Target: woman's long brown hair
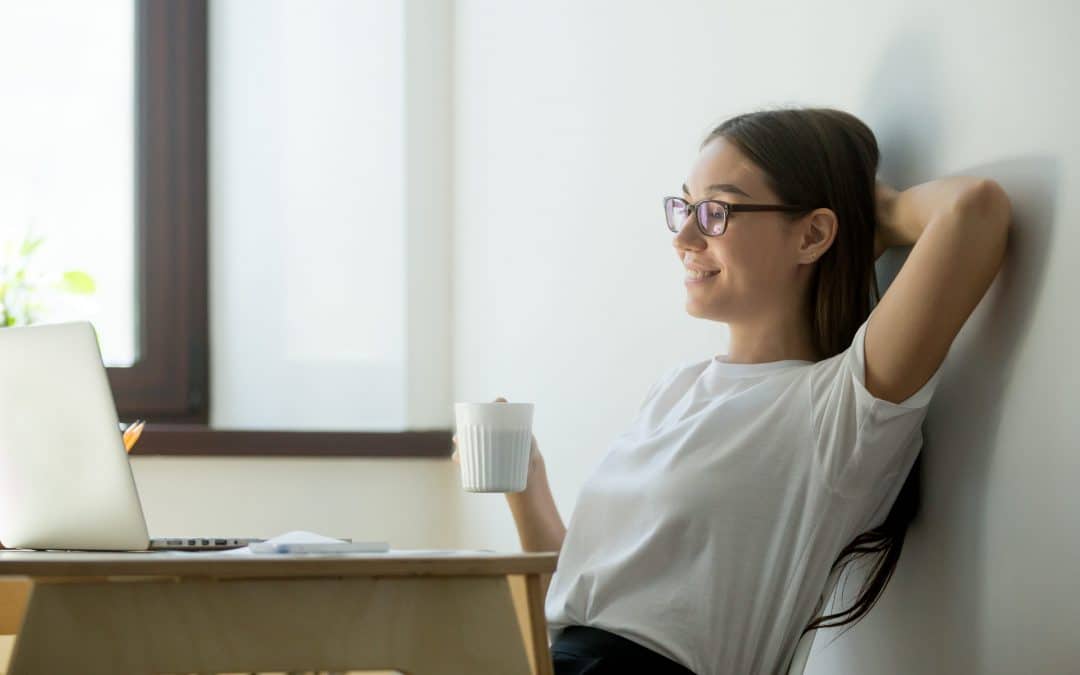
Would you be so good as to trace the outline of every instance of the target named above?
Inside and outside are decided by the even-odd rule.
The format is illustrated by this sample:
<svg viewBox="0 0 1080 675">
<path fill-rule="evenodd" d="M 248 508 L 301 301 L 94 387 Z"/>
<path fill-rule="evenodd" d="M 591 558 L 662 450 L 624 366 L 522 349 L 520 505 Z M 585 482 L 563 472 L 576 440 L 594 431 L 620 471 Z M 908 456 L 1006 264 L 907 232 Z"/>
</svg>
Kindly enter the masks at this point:
<svg viewBox="0 0 1080 675">
<path fill-rule="evenodd" d="M 874 267 L 874 235 L 877 224 L 875 185 L 880 152 L 874 135 L 867 125 L 850 113 L 830 108 L 789 108 L 751 112 L 728 119 L 708 134 L 701 147 L 720 136 L 733 143 L 764 172 L 767 181 L 782 203 L 828 208 L 836 214 L 839 228 L 833 243 L 815 264 L 808 291 L 806 310 L 816 349 L 826 359 L 850 347 L 855 333 L 880 298 Z M 897 565 L 908 526 L 917 510 L 919 490 L 919 463 L 918 458 L 883 524 L 859 535 L 841 551 L 830 572 L 871 554 L 878 557 L 851 608 L 834 614 L 820 615 L 820 604 L 803 633 L 821 627 L 833 627 L 856 623 L 875 605 Z M 838 623 L 824 623 L 837 618 Z"/>
</svg>

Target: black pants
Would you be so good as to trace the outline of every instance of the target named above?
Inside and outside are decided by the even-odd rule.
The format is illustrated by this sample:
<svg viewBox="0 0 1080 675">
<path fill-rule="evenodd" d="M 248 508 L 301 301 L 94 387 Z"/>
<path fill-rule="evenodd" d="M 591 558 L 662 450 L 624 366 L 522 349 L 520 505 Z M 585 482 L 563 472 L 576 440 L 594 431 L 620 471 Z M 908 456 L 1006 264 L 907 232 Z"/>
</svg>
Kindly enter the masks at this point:
<svg viewBox="0 0 1080 675">
<path fill-rule="evenodd" d="M 594 627 L 578 626 L 567 626 L 556 638 L 551 646 L 555 675 L 608 675 L 632 673 L 648 673 L 652 675 L 694 675 L 690 670 L 665 656 L 621 636 Z"/>
</svg>

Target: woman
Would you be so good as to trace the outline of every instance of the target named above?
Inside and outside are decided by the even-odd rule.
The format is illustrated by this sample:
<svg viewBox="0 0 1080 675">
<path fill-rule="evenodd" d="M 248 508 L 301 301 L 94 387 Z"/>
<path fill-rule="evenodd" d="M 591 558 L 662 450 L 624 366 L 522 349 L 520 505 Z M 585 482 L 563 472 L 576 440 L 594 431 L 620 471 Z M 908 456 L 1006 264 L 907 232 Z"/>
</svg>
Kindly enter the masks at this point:
<svg viewBox="0 0 1080 675">
<path fill-rule="evenodd" d="M 749 113 L 729 119 L 708 135 L 679 195 L 663 200 L 676 254 L 687 269 L 687 312 L 730 325 L 728 353 L 675 366 L 650 388 L 629 430 L 616 439 L 582 488 L 567 530 L 555 506 L 535 438 L 527 490 L 506 495 L 525 551 L 561 551 L 545 600 L 556 673 L 785 673 L 799 638 L 813 627 L 854 623 L 873 607 L 896 565 L 914 502 L 913 468 L 922 444 L 921 426 L 951 343 L 997 273 L 1004 255 L 1010 218 L 1010 202 L 997 182 L 959 175 L 917 185 L 900 193 L 875 181 L 879 153 L 872 131 L 855 116 L 834 109 L 787 109 Z M 879 556 L 852 608 L 823 618 L 818 601 L 831 570 L 871 551 Z M 887 247 L 913 245 L 910 255 L 879 303 L 873 262 Z"/>
</svg>

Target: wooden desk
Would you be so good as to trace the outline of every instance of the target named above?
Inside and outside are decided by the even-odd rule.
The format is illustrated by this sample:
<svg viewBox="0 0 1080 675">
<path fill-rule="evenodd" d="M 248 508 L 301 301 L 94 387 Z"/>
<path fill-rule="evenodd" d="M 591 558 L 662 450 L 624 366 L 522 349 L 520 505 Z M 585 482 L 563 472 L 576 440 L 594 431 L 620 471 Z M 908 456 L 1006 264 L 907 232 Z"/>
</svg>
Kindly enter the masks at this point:
<svg viewBox="0 0 1080 675">
<path fill-rule="evenodd" d="M 1 552 L 0 576 L 30 576 L 33 586 L 8 671 L 12 675 L 49 673 L 124 674 L 379 670 L 394 670 L 417 675 L 552 675 L 539 575 L 555 571 L 556 553 L 488 554 L 377 554 L 338 556 L 243 556 L 226 554 Z"/>
</svg>

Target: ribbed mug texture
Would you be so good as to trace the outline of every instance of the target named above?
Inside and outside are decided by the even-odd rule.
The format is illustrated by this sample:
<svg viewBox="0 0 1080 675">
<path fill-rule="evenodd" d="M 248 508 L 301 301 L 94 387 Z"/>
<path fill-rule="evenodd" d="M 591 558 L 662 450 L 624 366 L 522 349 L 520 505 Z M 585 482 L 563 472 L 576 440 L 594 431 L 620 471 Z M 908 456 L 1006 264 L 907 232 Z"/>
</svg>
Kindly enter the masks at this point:
<svg viewBox="0 0 1080 675">
<path fill-rule="evenodd" d="M 479 425 L 466 425 L 458 427 L 458 443 L 463 490 L 475 492 L 518 492 L 525 490 L 528 474 L 528 464 L 531 448 L 531 428 L 513 429 L 493 429 Z"/>
</svg>

